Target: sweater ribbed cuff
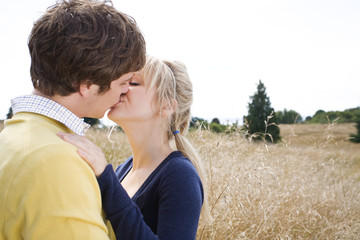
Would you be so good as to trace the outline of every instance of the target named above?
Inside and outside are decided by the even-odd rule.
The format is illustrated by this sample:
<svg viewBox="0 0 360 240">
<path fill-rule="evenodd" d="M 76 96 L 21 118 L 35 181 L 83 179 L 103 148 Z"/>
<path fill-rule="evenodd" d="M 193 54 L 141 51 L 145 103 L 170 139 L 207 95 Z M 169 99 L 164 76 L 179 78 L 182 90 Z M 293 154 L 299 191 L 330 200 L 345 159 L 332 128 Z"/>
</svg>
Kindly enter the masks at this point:
<svg viewBox="0 0 360 240">
<path fill-rule="evenodd" d="M 97 178 L 101 193 L 102 198 L 103 208 L 106 213 L 108 217 L 122 210 L 132 204 L 135 204 L 128 195 L 124 188 L 121 185 L 118 178 L 116 177 L 115 173 L 111 164 L 108 164 L 105 169 L 103 173 Z"/>
</svg>

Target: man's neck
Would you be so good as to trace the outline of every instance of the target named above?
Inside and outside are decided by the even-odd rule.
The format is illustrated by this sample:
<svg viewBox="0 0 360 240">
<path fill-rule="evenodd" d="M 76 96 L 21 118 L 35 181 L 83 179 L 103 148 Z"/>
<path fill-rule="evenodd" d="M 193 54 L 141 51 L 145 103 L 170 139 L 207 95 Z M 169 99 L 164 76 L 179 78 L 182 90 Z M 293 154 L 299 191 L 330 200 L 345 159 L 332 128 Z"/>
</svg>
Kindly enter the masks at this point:
<svg viewBox="0 0 360 240">
<path fill-rule="evenodd" d="M 76 93 L 71 94 L 67 96 L 63 96 L 59 95 L 49 96 L 45 95 L 39 91 L 38 90 L 34 90 L 32 93 L 32 94 L 44 97 L 52 100 L 65 107 L 70 111 L 80 118 L 84 118 L 85 116 L 85 109 L 78 103 L 81 103 L 81 98 L 80 94 Z"/>
</svg>

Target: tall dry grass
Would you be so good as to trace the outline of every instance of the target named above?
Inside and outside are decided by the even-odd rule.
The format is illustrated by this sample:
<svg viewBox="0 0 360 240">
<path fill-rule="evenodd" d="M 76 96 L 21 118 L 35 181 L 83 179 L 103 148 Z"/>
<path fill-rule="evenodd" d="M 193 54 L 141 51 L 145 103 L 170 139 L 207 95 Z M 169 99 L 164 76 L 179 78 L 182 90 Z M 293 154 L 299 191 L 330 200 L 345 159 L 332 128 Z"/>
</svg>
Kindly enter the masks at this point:
<svg viewBox="0 0 360 240">
<path fill-rule="evenodd" d="M 356 133 L 355 124 L 330 124 L 322 125 L 280 125 L 283 142 L 275 145 L 262 142 L 248 142 L 240 132 L 230 135 L 219 135 L 205 130 L 189 132 L 189 139 L 198 150 L 203 160 L 208 175 L 209 187 L 209 199 L 214 222 L 206 226 L 201 220 L 196 239 L 342 239 L 360 239 L 360 145 L 352 143 L 347 140 L 350 133 Z M 86 135 L 102 148 L 111 163 L 115 166 L 122 162 L 132 153 L 125 135 L 121 132 L 114 132 L 111 136 L 112 142 L 108 141 L 106 132 L 97 130 L 90 130 Z"/>
<path fill-rule="evenodd" d="M 207 132 L 196 132 L 191 136 L 200 151 L 206 164 L 210 179 L 210 198 L 213 208 L 214 223 L 209 226 L 200 226 L 197 239 L 360 239 L 360 146 L 346 141 L 347 135 L 343 130 L 349 131 L 354 126 L 346 125 L 337 125 L 329 126 L 297 125 L 295 126 L 280 126 L 284 136 L 288 132 L 290 137 L 284 137 L 283 144 L 271 145 L 263 143 L 250 143 L 239 135 L 227 136 L 214 134 Z"/>
<path fill-rule="evenodd" d="M 350 133 L 356 133 L 355 124 L 328 124 L 326 125 L 280 125 L 283 142 L 275 145 L 262 142 L 254 143 L 246 140 L 241 133 L 229 135 L 221 135 L 202 130 L 190 132 L 189 137 L 201 155 L 208 175 L 209 183 L 209 199 L 214 222 L 207 226 L 201 221 L 198 231 L 197 239 L 352 239 L 359 239 L 360 233 L 360 145 L 350 143 L 347 139 Z M 97 130 L 91 130 L 87 135 L 103 149 L 114 166 L 118 164 L 132 154 L 125 136 L 122 132 L 116 132 L 111 135 L 113 143 L 107 142 L 107 134 Z"/>
</svg>

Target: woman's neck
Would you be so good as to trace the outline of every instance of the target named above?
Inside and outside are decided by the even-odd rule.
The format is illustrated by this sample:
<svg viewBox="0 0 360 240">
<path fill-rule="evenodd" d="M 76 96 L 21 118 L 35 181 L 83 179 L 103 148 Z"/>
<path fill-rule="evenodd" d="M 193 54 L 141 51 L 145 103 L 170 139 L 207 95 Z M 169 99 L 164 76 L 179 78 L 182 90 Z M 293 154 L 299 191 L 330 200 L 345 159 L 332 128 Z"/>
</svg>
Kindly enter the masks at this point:
<svg viewBox="0 0 360 240">
<path fill-rule="evenodd" d="M 131 146 L 133 155 L 133 171 L 144 168 L 152 168 L 157 166 L 173 151 L 167 138 L 166 132 L 161 127 L 154 124 L 140 123 L 138 122 L 133 124 L 129 124 L 123 127 L 126 134 L 129 142 Z"/>
</svg>

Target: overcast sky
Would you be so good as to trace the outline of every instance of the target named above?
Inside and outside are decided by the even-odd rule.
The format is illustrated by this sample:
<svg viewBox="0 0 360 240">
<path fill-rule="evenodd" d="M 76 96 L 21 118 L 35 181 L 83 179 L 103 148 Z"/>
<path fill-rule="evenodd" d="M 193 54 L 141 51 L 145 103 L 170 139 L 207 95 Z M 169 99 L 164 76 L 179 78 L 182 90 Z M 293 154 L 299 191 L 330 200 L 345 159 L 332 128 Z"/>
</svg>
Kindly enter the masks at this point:
<svg viewBox="0 0 360 240">
<path fill-rule="evenodd" d="M 130 0 L 126 1 L 114 0 L 114 4 L 117 9 L 130 15 L 136 19 L 146 39 L 148 53 L 163 59 L 178 60 L 185 62 L 194 85 L 194 93 L 193 116 L 209 119 L 217 117 L 223 120 L 239 119 L 242 124 L 242 117 L 247 114 L 248 98 L 255 93 L 259 78 L 264 83 L 273 108 L 277 111 L 285 109 L 298 111 L 304 118 L 321 109 L 327 111 L 343 110 L 360 106 L 360 1 L 356 0 L 246 0 L 225 0 L 221 1 L 201 0 L 181 0 L 176 1 L 164 0 Z M 0 101 L 0 119 L 4 118 L 10 106 L 10 99 L 19 95 L 31 93 L 32 89 L 29 73 L 30 59 L 27 47 L 27 39 L 34 21 L 55 1 L 49 0 L 3 1 L 0 11 L 0 70 L 1 74 Z"/>
</svg>

